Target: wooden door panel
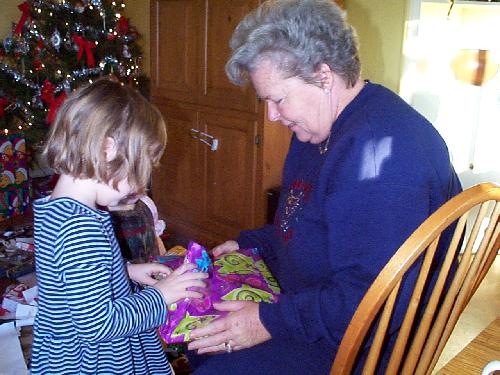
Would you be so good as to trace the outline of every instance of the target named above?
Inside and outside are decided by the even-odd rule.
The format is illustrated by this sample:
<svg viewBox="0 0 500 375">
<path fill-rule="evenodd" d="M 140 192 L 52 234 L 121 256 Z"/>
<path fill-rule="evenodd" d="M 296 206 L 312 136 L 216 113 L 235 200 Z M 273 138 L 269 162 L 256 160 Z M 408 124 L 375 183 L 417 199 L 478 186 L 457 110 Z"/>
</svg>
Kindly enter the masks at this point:
<svg viewBox="0 0 500 375">
<path fill-rule="evenodd" d="M 151 4 L 151 27 L 152 31 L 151 48 L 152 95 L 181 101 L 196 102 L 199 83 L 199 73 L 202 60 L 200 56 L 200 48 L 201 44 L 200 37 L 203 31 L 202 23 L 203 7 L 203 1 L 197 0 L 153 0 Z"/>
<path fill-rule="evenodd" d="M 197 113 L 189 110 L 170 107 L 159 107 L 167 122 L 168 134 L 168 140 L 166 149 L 159 166 L 153 174 L 153 197 L 158 206 L 160 216 L 184 222 L 190 222 L 195 223 L 201 220 L 205 204 L 205 200 L 202 187 L 204 183 L 199 142 L 191 136 L 191 129 L 197 129 Z"/>
<path fill-rule="evenodd" d="M 257 123 L 252 121 L 217 115 L 200 114 L 200 128 L 218 140 L 219 144 L 217 151 L 211 151 L 209 147 L 205 147 L 207 183 L 206 187 L 207 203 L 207 210 L 206 215 L 208 228 L 217 233 L 223 233 L 228 238 L 234 237 L 241 229 L 253 227 L 254 223 L 255 191 L 255 174 L 256 146 L 254 142 L 256 131 Z"/>
<path fill-rule="evenodd" d="M 204 104 L 218 107 L 255 112 L 257 107 L 256 99 L 254 90 L 248 85 L 242 88 L 234 85 L 229 81 L 225 74 L 224 67 L 230 53 L 229 40 L 234 30 L 241 19 L 250 11 L 258 6 L 258 0 L 207 0 L 206 18 L 207 30 L 205 52 L 206 59 L 202 79 L 202 91 L 200 101 Z"/>
</svg>

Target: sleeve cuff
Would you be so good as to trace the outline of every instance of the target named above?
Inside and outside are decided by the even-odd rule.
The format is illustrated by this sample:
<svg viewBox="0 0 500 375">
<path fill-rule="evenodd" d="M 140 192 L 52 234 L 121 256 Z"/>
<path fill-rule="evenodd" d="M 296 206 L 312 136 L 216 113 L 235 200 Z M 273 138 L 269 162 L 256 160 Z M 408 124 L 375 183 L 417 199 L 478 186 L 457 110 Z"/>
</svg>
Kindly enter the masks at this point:
<svg viewBox="0 0 500 375">
<path fill-rule="evenodd" d="M 298 326 L 293 326 L 293 316 L 283 314 L 284 305 L 280 302 L 274 304 L 270 303 L 260 303 L 259 308 L 259 317 L 262 323 L 273 339 L 290 339 L 298 329 Z M 285 320 L 284 316 L 288 316 Z"/>
<path fill-rule="evenodd" d="M 155 326 L 157 326 L 166 323 L 167 311 L 167 306 L 160 291 L 153 287 L 147 287 L 140 292 L 145 298 L 151 301 L 153 308 L 150 313 L 155 315 L 154 318 Z"/>
</svg>

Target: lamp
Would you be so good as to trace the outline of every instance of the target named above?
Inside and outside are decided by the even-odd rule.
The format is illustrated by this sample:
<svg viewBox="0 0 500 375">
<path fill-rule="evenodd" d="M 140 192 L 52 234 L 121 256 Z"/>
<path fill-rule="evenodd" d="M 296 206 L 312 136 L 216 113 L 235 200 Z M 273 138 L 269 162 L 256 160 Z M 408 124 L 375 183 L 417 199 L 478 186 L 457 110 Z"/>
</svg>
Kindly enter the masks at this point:
<svg viewBox="0 0 500 375">
<path fill-rule="evenodd" d="M 492 59 L 491 54 L 489 50 L 475 49 L 461 49 L 452 61 L 451 66 L 456 79 L 463 82 L 477 86 L 481 86 L 495 76 L 498 70 L 499 64 Z"/>
<path fill-rule="evenodd" d="M 499 64 L 494 61 L 489 50 L 475 49 L 461 49 L 451 63 L 451 67 L 457 80 L 472 85 L 477 86 L 476 101 L 474 108 L 474 122 L 471 130 L 470 139 L 471 139 L 469 151 L 469 169 L 471 172 L 474 168 L 476 146 L 476 141 L 478 136 L 479 126 L 479 116 L 481 104 L 482 85 L 494 77 L 498 70 Z"/>
</svg>

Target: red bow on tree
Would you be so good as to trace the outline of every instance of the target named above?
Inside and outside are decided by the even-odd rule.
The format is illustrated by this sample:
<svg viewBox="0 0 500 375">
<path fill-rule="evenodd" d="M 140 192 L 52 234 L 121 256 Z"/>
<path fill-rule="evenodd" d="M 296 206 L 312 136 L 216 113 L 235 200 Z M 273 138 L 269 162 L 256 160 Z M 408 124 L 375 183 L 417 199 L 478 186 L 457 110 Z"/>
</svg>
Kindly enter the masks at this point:
<svg viewBox="0 0 500 375">
<path fill-rule="evenodd" d="M 96 46 L 94 42 L 85 40 L 85 39 L 80 36 L 75 34 L 73 37 L 74 42 L 78 45 L 79 48 L 77 56 L 77 62 L 80 62 L 84 52 L 86 53 L 87 62 L 87 66 L 91 68 L 95 67 L 95 60 L 93 55 L 92 50 L 96 48 Z"/>
<path fill-rule="evenodd" d="M 117 29 L 118 33 L 122 35 L 126 35 L 128 33 L 129 29 L 129 23 L 127 18 L 123 16 L 121 16 L 118 21 L 118 25 Z"/>
<path fill-rule="evenodd" d="M 57 111 L 68 95 L 63 91 L 59 96 L 55 97 L 55 87 L 49 80 L 45 80 L 42 87 L 41 94 L 41 100 L 45 103 L 49 105 L 49 109 L 46 121 L 50 125 L 56 117 Z"/>
<path fill-rule="evenodd" d="M 5 116 L 5 109 L 9 102 L 6 98 L 2 97 L 0 99 L 0 118 Z"/>
<path fill-rule="evenodd" d="M 29 6 L 28 2 L 24 2 L 18 6 L 18 8 L 22 13 L 21 17 L 15 29 L 14 33 L 18 35 L 22 34 L 22 29 L 24 25 L 28 18 L 29 17 L 31 17 L 30 8 L 30 4 Z"/>
</svg>

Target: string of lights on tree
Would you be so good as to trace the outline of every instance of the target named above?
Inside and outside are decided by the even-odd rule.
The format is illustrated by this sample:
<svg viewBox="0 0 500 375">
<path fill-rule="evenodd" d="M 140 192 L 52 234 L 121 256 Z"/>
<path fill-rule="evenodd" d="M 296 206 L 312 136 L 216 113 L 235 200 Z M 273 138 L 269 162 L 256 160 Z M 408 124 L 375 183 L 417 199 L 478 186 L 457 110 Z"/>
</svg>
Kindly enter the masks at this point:
<svg viewBox="0 0 500 375">
<path fill-rule="evenodd" d="M 58 109 L 69 93 L 82 84 L 87 84 L 100 77 L 107 76 L 122 83 L 136 86 L 143 94 L 148 95 L 148 81 L 140 69 L 141 51 L 136 41 L 139 35 L 123 14 L 125 6 L 124 1 L 98 0 L 28 0 L 18 5 L 20 13 L 19 20 L 12 25 L 12 31 L 0 44 L 0 130 L 6 134 L 23 131 L 28 145 L 35 147 L 42 143 Z"/>
</svg>

